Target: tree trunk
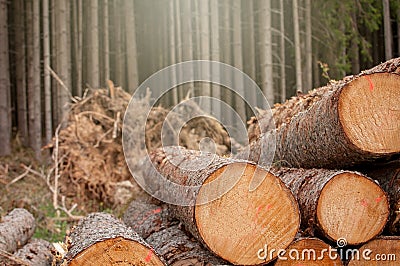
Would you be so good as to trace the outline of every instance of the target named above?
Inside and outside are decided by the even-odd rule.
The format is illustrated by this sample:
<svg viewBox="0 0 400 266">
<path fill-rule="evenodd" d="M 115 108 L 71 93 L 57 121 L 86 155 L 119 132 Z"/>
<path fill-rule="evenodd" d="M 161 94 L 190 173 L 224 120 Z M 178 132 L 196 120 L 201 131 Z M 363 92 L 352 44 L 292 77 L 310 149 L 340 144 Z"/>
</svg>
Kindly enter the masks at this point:
<svg viewBox="0 0 400 266">
<path fill-rule="evenodd" d="M 71 87 L 71 71 L 70 50 L 67 44 L 70 37 L 70 32 L 68 29 L 69 25 L 67 24 L 69 15 L 70 15 L 69 8 L 69 1 L 65 0 L 59 0 L 55 2 L 56 9 L 55 12 L 55 18 L 56 24 L 53 31 L 56 31 L 54 42 L 55 42 L 55 54 L 56 64 L 54 70 L 65 85 L 70 91 Z M 60 123 L 64 117 L 67 111 L 67 103 L 69 103 L 69 92 L 57 81 L 55 87 L 57 98 L 57 113 L 58 117 L 56 125 Z"/>
<path fill-rule="evenodd" d="M 386 229 L 390 234 L 397 235 L 400 231 L 400 212 L 399 214 L 400 206 L 400 159 L 398 159 L 385 163 L 370 165 L 366 165 L 361 167 L 357 170 L 378 181 L 380 185 L 388 194 L 390 199 L 391 211 L 391 215 L 388 223 Z"/>
<path fill-rule="evenodd" d="M 24 209 L 16 208 L 9 213 L 1 220 L 0 227 L 0 251 L 10 253 L 14 253 L 17 249 L 26 244 L 33 235 L 36 227 L 35 220 L 31 213 Z M 0 266 L 3 258 L 0 252 Z"/>
<path fill-rule="evenodd" d="M 308 94 L 295 97 L 284 104 L 277 106 L 272 110 L 273 116 L 263 115 L 258 121 L 253 119 L 249 128 L 249 137 L 251 141 L 259 139 L 251 145 L 250 160 L 257 160 L 258 146 L 274 144 L 269 142 L 271 135 L 277 139 L 275 160 L 291 167 L 300 167 L 311 168 L 315 167 L 337 169 L 375 160 L 379 158 L 388 158 L 392 155 L 400 152 L 400 111 L 399 106 L 400 76 L 396 74 L 400 72 L 400 58 L 396 58 L 354 76 L 347 77 L 337 82 L 333 82 L 324 87 L 312 91 Z M 273 126 L 273 121 L 277 129 L 259 138 L 260 134 L 260 125 L 263 133 Z"/>
<path fill-rule="evenodd" d="M 392 40 L 393 38 L 391 26 L 390 9 L 390 1 L 388 0 L 382 0 L 383 4 L 383 16 L 384 24 L 385 52 L 385 56 L 386 60 L 390 60 L 393 56 L 392 45 Z"/>
<path fill-rule="evenodd" d="M 135 15 L 134 8 L 134 1 L 126 1 L 125 13 L 125 21 L 126 29 L 125 27 L 126 41 L 126 48 L 127 54 L 126 52 L 127 59 L 126 57 L 127 67 L 127 73 L 128 83 L 126 89 L 128 92 L 133 93 L 136 89 L 139 83 L 138 78 L 137 54 L 136 43 Z"/>
<path fill-rule="evenodd" d="M 297 91 L 302 92 L 303 92 L 302 77 L 302 69 L 301 65 L 302 61 L 301 56 L 300 32 L 299 27 L 300 22 L 298 14 L 298 0 L 293 0 L 293 16 L 294 36 L 295 56 L 295 62 L 296 68 L 295 66 L 296 72 L 296 87 Z"/>
<path fill-rule="evenodd" d="M 338 266 L 343 264 L 339 255 L 337 252 L 332 252 L 330 253 L 327 251 L 335 249 L 328 244 L 317 238 L 300 238 L 290 244 L 283 257 L 278 259 L 274 265 L 276 266 L 295 265 L 301 265 L 305 264 L 314 265 L 327 265 Z"/>
<path fill-rule="evenodd" d="M 398 265 L 398 257 L 397 257 L 400 251 L 400 236 L 381 236 L 363 245 L 359 250 L 358 256 L 351 257 L 351 253 L 349 256 L 350 261 L 347 266 L 366 266 L 364 265 L 371 266 L 385 266 Z"/>
<path fill-rule="evenodd" d="M 10 155 L 11 151 L 11 108 L 10 85 L 9 62 L 8 35 L 7 12 L 7 0 L 1 0 L 0 3 L 0 94 L 2 95 L 0 98 L 0 138 L 3 143 L 0 149 L 0 156 Z"/>
<path fill-rule="evenodd" d="M 37 159 L 41 158 L 41 112 L 40 99 L 41 95 L 40 82 L 40 57 L 39 17 L 38 10 L 39 1 L 26 1 L 27 23 L 27 28 L 26 41 L 29 48 L 27 51 L 27 88 L 28 102 L 27 100 L 28 108 L 28 117 L 29 139 L 29 143 L 34 152 Z"/>
<path fill-rule="evenodd" d="M 271 17 L 271 1 L 269 0 L 259 1 L 259 13 L 258 17 L 260 34 L 260 57 L 261 87 L 268 102 L 270 106 L 273 106 L 274 102 L 273 74 L 272 53 L 272 40 Z"/>
<path fill-rule="evenodd" d="M 35 266 L 51 266 L 52 264 L 53 256 L 51 251 L 53 247 L 50 243 L 44 240 L 40 239 L 31 239 L 30 241 L 15 253 L 12 256 L 20 260 L 28 265 Z M 8 266 L 14 265 L 10 261 Z M 16 264 L 19 265 L 21 264 Z"/>
<path fill-rule="evenodd" d="M 189 236 L 181 229 L 176 220 L 169 220 L 170 214 L 166 205 L 161 206 L 137 201 L 132 201 L 124 214 L 123 221 L 134 230 L 150 244 L 158 254 L 162 256 L 168 265 L 224 265 L 228 263 L 214 256 L 210 252 Z"/>
<path fill-rule="evenodd" d="M 211 48 L 210 55 L 212 61 L 220 62 L 221 60 L 220 38 L 219 29 L 220 24 L 219 21 L 219 1 L 210 1 L 210 21 L 211 27 L 210 25 L 211 37 Z M 212 83 L 211 88 L 212 97 L 215 99 L 222 100 L 221 89 L 220 85 Z M 214 80 L 217 79 L 218 81 L 221 77 L 220 68 L 214 64 L 211 67 L 211 74 Z M 218 104 L 212 104 L 212 110 L 214 117 L 221 117 L 221 105 L 218 101 Z"/>
<path fill-rule="evenodd" d="M 180 220 L 184 224 L 186 229 L 215 254 L 233 264 L 248 265 L 255 265 L 268 262 L 276 257 L 268 258 L 264 261 L 260 261 L 257 257 L 249 254 L 257 254 L 257 250 L 266 243 L 272 248 L 286 248 L 294 238 L 299 226 L 299 211 L 296 202 L 288 189 L 275 176 L 251 163 L 226 158 L 211 154 L 187 150 L 177 147 L 167 147 L 163 150 L 159 149 L 150 154 L 150 161 L 146 161 L 142 168 L 147 188 L 153 196 L 170 201 L 175 200 L 174 204 L 169 205 L 172 215 Z M 253 179 L 263 182 L 255 189 L 248 191 Z M 164 184 L 163 179 L 181 185 L 178 187 Z M 159 172 L 164 178 L 159 177 Z M 231 188 L 228 192 L 226 188 Z"/>
<path fill-rule="evenodd" d="M 284 1 L 280 0 L 280 52 L 280 71 L 281 77 L 280 75 L 281 85 L 281 101 L 282 103 L 286 101 L 286 64 L 285 43 L 285 28 L 284 7 Z"/>
<path fill-rule="evenodd" d="M 306 64 L 305 71 L 306 81 L 304 85 L 305 88 L 312 88 L 312 73 L 313 75 L 312 66 L 312 61 L 313 57 L 312 48 L 312 35 L 311 8 L 311 0 L 306 0 L 305 13 L 305 26 L 306 30 L 305 35 L 306 33 L 305 44 Z M 357 73 L 360 71 L 356 72 Z"/>
<path fill-rule="evenodd" d="M 68 248 L 68 252 L 64 258 L 64 262 L 71 266 L 80 265 L 118 265 L 122 264 L 131 265 L 165 265 L 155 252 L 153 248 L 146 243 L 139 235 L 111 215 L 103 213 L 92 213 L 80 221 L 78 225 L 74 229 L 69 236 L 70 240 L 70 244 Z"/>
<path fill-rule="evenodd" d="M 50 60 L 50 42 L 49 11 L 49 0 L 42 0 L 42 16 L 43 38 L 43 64 L 44 72 L 43 85 L 44 97 L 45 127 L 44 126 L 45 134 L 45 140 L 46 144 L 50 142 L 52 138 L 53 134 L 52 116 L 51 85 L 51 80 L 50 73 L 48 67 L 51 65 Z"/>
<path fill-rule="evenodd" d="M 224 0 L 221 5 L 221 22 L 222 26 L 220 35 L 221 35 L 220 43 L 221 51 L 221 62 L 231 65 L 233 64 L 232 55 L 232 44 L 231 27 L 232 29 L 231 21 L 230 0 Z M 231 90 L 225 89 L 222 92 L 222 96 L 224 101 L 229 104 L 233 103 L 233 94 Z M 225 120 L 227 125 L 233 127 L 234 122 L 234 118 L 229 112 L 224 115 Z M 224 77 L 224 79 L 229 80 L 233 80 L 233 78 L 230 74 L 232 73 L 221 73 Z"/>
<path fill-rule="evenodd" d="M 180 26 L 181 24 L 181 32 L 180 30 L 181 37 L 181 41 L 182 61 L 186 61 L 193 60 L 193 42 L 191 36 L 193 35 L 192 22 L 192 1 L 182 0 L 177 0 L 180 2 L 178 3 L 180 10 L 180 16 L 177 18 L 181 19 Z M 182 85 L 184 92 L 185 95 L 189 91 L 193 90 L 193 82 L 189 82 Z M 193 69 L 188 69 L 188 75 L 193 77 Z"/>
<path fill-rule="evenodd" d="M 254 11 L 254 1 L 241 1 L 242 16 L 243 22 L 242 29 L 243 34 L 242 36 L 244 50 L 243 48 L 243 72 L 247 74 L 252 80 L 256 81 L 256 65 L 255 34 Z M 257 106 L 257 96 L 256 91 L 247 89 L 245 91 L 246 99 L 250 105 Z"/>
<path fill-rule="evenodd" d="M 25 39 L 25 21 L 24 16 L 25 5 L 24 0 L 17 0 L 13 1 L 14 5 L 15 33 L 15 63 L 16 67 L 15 72 L 15 84 L 17 92 L 16 94 L 17 110 L 17 119 L 18 123 L 17 125 L 19 136 L 24 146 L 28 146 L 29 142 L 28 130 L 27 109 L 26 75 L 26 55 L 25 50 L 26 46 Z M 2 49 L 7 46 L 1 45 Z M 1 40 L 5 40 L 2 36 Z M 3 74 L 7 72 L 2 71 Z M 6 124 L 0 123 L 4 126 Z"/>
<path fill-rule="evenodd" d="M 209 0 L 204 0 L 199 3 L 199 10 L 198 17 L 200 21 L 200 32 L 199 30 L 200 37 L 199 41 L 200 47 L 200 55 L 199 60 L 205 60 L 210 61 L 210 40 L 211 42 L 210 35 L 210 17 Z M 211 114 L 211 101 L 208 97 L 211 97 L 211 84 L 208 82 L 200 82 L 202 91 L 201 95 L 205 97 L 201 99 L 201 104 L 206 112 Z M 204 65 L 200 70 L 201 72 L 201 76 L 205 80 L 211 80 L 211 64 Z"/>
<path fill-rule="evenodd" d="M 87 56 L 87 74 L 86 81 L 91 87 L 96 88 L 100 88 L 100 73 L 99 68 L 100 70 L 99 61 L 99 23 L 98 19 L 99 15 L 98 8 L 99 10 L 98 4 L 98 0 L 90 0 L 89 3 L 88 15 L 87 20 L 88 18 L 88 39 L 86 44 L 88 49 L 86 50 Z"/>
<path fill-rule="evenodd" d="M 103 35 L 102 42 L 102 64 L 101 68 L 102 72 L 101 84 L 105 83 L 106 81 L 110 79 L 110 59 L 109 38 L 109 10 L 108 6 L 109 4 L 108 0 L 103 0 L 103 4 L 102 5 L 103 9 L 102 24 L 103 25 L 102 30 Z"/>
<path fill-rule="evenodd" d="M 387 221 L 389 214 L 389 207 L 388 200 L 384 191 L 372 180 L 355 172 L 333 170 L 317 169 L 308 169 L 282 168 L 271 171 L 277 176 L 289 187 L 300 205 L 302 228 L 307 236 L 321 235 L 331 240 L 336 241 L 341 238 L 345 238 L 350 246 L 366 242 L 381 233 Z M 353 224 L 357 224 L 356 228 Z"/>
</svg>

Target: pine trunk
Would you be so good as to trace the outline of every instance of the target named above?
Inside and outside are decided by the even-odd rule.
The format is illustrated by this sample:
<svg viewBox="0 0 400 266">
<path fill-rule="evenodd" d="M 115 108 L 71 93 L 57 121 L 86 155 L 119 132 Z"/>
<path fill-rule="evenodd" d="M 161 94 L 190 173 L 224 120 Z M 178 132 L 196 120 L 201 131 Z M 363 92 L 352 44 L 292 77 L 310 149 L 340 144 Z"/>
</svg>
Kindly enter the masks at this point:
<svg viewBox="0 0 400 266">
<path fill-rule="evenodd" d="M 126 57 L 127 67 L 127 75 L 128 83 L 125 89 L 131 93 L 135 91 L 139 83 L 138 76 L 137 54 L 136 43 L 135 17 L 134 8 L 134 1 L 126 1 L 125 13 L 125 21 L 126 29 L 125 27 L 126 39 L 126 53 L 127 59 Z"/>
<path fill-rule="evenodd" d="M 2 252 L 13 253 L 19 248 L 27 243 L 29 239 L 33 236 L 36 226 L 34 217 L 28 211 L 24 209 L 17 208 L 13 210 L 2 219 L 0 225 L 0 266 L 4 259 L 1 255 Z"/>
<path fill-rule="evenodd" d="M 16 67 L 15 72 L 15 84 L 17 92 L 16 94 L 17 110 L 17 119 L 18 123 L 17 125 L 19 136 L 24 146 L 28 146 L 29 143 L 28 134 L 27 102 L 26 81 L 26 71 L 25 32 L 24 6 L 25 6 L 24 0 L 17 0 L 13 1 L 14 7 L 14 18 L 16 31 L 15 32 L 15 62 Z M 2 36 L 0 40 L 5 40 Z M 3 44 L 0 46 L 4 48 Z"/>
<path fill-rule="evenodd" d="M 283 168 L 271 171 L 276 175 L 289 187 L 300 205 L 302 228 L 306 235 L 320 235 L 331 240 L 336 241 L 341 238 L 345 238 L 350 246 L 363 243 L 371 239 L 381 233 L 387 221 L 389 214 L 389 204 L 385 192 L 372 180 L 355 172 L 331 170 L 319 169 L 308 169 Z M 356 228 L 353 224 L 357 224 Z"/>
<path fill-rule="evenodd" d="M 343 264 L 339 255 L 337 252 L 328 252 L 329 250 L 333 250 L 334 248 L 328 245 L 328 244 L 317 238 L 299 238 L 291 244 L 286 250 L 285 254 L 280 258 L 276 261 L 275 266 L 295 265 L 327 265 L 338 266 Z M 261 255 L 269 255 L 265 253 Z"/>
<path fill-rule="evenodd" d="M 227 263 L 216 257 L 182 230 L 177 221 L 169 219 L 170 215 L 168 209 L 165 205 L 161 206 L 142 202 L 132 201 L 124 214 L 123 221 L 134 230 L 152 246 L 156 252 L 162 256 L 168 265 L 226 265 Z"/>
<path fill-rule="evenodd" d="M 53 133 L 52 117 L 51 84 L 51 80 L 50 73 L 48 68 L 51 65 L 50 60 L 50 44 L 49 9 L 49 0 L 42 0 L 42 18 L 43 22 L 42 26 L 43 30 L 43 65 L 44 73 L 43 84 L 44 90 L 43 88 L 44 96 L 44 109 L 45 119 L 44 123 L 45 135 L 45 140 L 46 144 L 50 143 Z"/>
<path fill-rule="evenodd" d="M 100 88 L 100 75 L 99 68 L 100 70 L 99 61 L 99 25 L 98 16 L 99 18 L 98 9 L 99 9 L 98 4 L 98 0 L 90 0 L 89 3 L 90 8 L 88 10 L 88 29 L 87 55 L 87 73 L 86 82 L 93 88 Z"/>
<path fill-rule="evenodd" d="M 178 147 L 167 147 L 163 150 L 159 149 L 150 154 L 150 161 L 146 161 L 143 166 L 143 174 L 146 178 L 146 187 L 155 197 L 171 201 L 171 196 L 176 202 L 169 205 L 172 215 L 180 220 L 188 231 L 218 256 L 234 264 L 247 265 L 256 265 L 270 261 L 276 257 L 261 261 L 252 254 L 257 254 L 257 250 L 267 242 L 271 248 L 286 248 L 294 238 L 299 226 L 299 211 L 296 203 L 291 193 L 277 177 L 251 163 L 216 156 L 212 154 L 186 150 Z M 257 187 L 249 192 L 249 187 L 255 180 L 263 182 Z M 180 186 L 166 185 L 164 179 Z M 159 177 L 159 173 L 165 178 Z M 226 188 L 231 188 L 228 192 Z"/>
<path fill-rule="evenodd" d="M 259 11 L 260 11 L 258 16 L 259 20 L 259 28 L 260 42 L 259 47 L 260 51 L 260 55 L 261 88 L 264 93 L 267 100 L 270 106 L 274 105 L 275 100 L 274 100 L 273 75 L 272 51 L 271 16 L 272 12 L 271 7 L 271 0 L 265 0 L 259 2 Z"/>
<path fill-rule="evenodd" d="M 384 36 L 385 42 L 384 40 L 385 50 L 385 56 L 386 60 L 390 60 L 393 56 L 392 42 L 393 36 L 391 26 L 390 7 L 390 1 L 388 0 L 382 0 L 383 6 L 383 11 L 384 31 Z"/>
<path fill-rule="evenodd" d="M 297 91 L 302 92 L 303 92 L 302 77 L 302 69 L 301 65 L 302 61 L 301 56 L 300 32 L 299 26 L 300 22 L 298 12 L 299 14 L 298 5 L 298 0 L 293 0 L 292 4 L 293 6 L 293 17 L 294 39 L 294 44 L 295 52 L 294 50 L 295 57 L 296 83 L 296 87 Z"/>
<path fill-rule="evenodd" d="M 15 253 L 14 252 L 13 256 L 28 265 L 35 266 L 51 266 L 52 264 L 53 256 L 51 251 L 53 248 L 52 244 L 44 240 L 40 239 L 31 239 L 30 241 Z M 22 264 L 14 264 L 10 261 L 6 266 L 18 265 Z"/>
<path fill-rule="evenodd" d="M 2 95 L 0 98 L 0 138 L 2 142 L 2 145 L 0 149 L 0 156 L 10 155 L 11 151 L 11 112 L 10 85 L 9 62 L 8 35 L 7 12 L 7 0 L 1 0 L 0 3 L 0 94 Z"/>
<path fill-rule="evenodd" d="M 358 255 L 351 257 L 352 254 L 345 254 L 349 256 L 350 261 L 347 266 L 366 266 L 387 266 L 398 265 L 398 257 L 397 257 L 400 252 L 400 236 L 381 236 L 362 246 L 359 250 Z"/>
<path fill-rule="evenodd" d="M 139 235 L 111 215 L 103 213 L 92 213 L 80 221 L 78 225 L 74 229 L 69 236 L 70 240 L 70 244 L 68 248 L 68 252 L 64 258 L 64 262 L 71 266 L 78 265 L 118 265 L 122 264 L 131 265 L 165 265 L 155 252 L 152 247 L 147 244 Z"/>
<path fill-rule="evenodd" d="M 286 100 L 286 65 L 285 36 L 285 27 L 284 6 L 284 0 L 279 0 L 280 6 L 280 71 L 281 77 L 280 75 L 281 87 L 281 102 L 285 102 Z"/>
<path fill-rule="evenodd" d="M 391 215 L 388 223 L 386 228 L 390 234 L 397 235 L 400 233 L 400 212 L 399 214 L 400 206 L 400 158 L 387 163 L 375 164 L 371 166 L 363 166 L 358 169 L 357 170 L 378 181 L 381 187 L 388 193 L 390 201 L 391 211 Z"/>
<path fill-rule="evenodd" d="M 250 121 L 249 138 L 252 143 L 250 149 L 250 160 L 265 164 L 262 158 L 257 158 L 259 149 L 263 145 L 267 145 L 272 135 L 277 141 L 275 160 L 291 167 L 320 168 L 338 169 L 382 158 L 386 159 L 400 152 L 400 110 L 399 106 L 400 96 L 400 58 L 396 58 L 354 76 L 347 77 L 337 82 L 333 82 L 324 87 L 314 90 L 307 94 L 295 97 L 283 104 L 275 106 L 271 115 L 262 115 L 258 120 L 254 118 Z M 261 133 L 274 126 L 277 128 L 260 137 Z"/>
</svg>

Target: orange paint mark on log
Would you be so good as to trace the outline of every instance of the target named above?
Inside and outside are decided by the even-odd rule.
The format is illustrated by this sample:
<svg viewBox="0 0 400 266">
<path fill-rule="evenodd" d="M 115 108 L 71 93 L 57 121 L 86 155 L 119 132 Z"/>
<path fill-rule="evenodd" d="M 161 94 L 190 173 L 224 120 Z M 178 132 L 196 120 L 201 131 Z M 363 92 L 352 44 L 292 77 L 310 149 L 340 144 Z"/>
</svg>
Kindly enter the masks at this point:
<svg viewBox="0 0 400 266">
<path fill-rule="evenodd" d="M 158 209 L 153 210 L 153 214 L 156 214 L 161 212 L 163 210 L 160 208 L 156 208 Z"/>
<path fill-rule="evenodd" d="M 265 208 L 266 210 L 267 211 L 271 209 L 273 207 L 269 204 L 265 206 L 267 207 Z"/>
<path fill-rule="evenodd" d="M 379 197 L 374 200 L 378 203 L 383 199 L 383 195 L 382 197 Z"/>
<path fill-rule="evenodd" d="M 365 207 L 369 206 L 368 205 L 368 202 L 364 199 L 361 200 L 361 205 Z"/>
<path fill-rule="evenodd" d="M 150 249 L 145 259 L 146 262 L 150 262 L 153 252 L 153 251 L 154 250 Z"/>
<path fill-rule="evenodd" d="M 371 92 L 374 90 L 374 85 L 370 77 L 368 76 L 363 76 L 368 80 L 369 84 L 369 88 Z"/>
</svg>

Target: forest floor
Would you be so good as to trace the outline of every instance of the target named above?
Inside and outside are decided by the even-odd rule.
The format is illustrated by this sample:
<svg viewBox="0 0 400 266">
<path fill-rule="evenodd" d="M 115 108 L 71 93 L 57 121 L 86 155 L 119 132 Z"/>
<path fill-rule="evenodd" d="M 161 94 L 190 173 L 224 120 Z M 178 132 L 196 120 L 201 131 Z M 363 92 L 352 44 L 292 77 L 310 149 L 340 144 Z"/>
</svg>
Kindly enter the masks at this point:
<svg viewBox="0 0 400 266">
<path fill-rule="evenodd" d="M 53 206 L 53 195 L 46 181 L 46 175 L 51 167 L 51 160 L 40 163 L 34 159 L 34 156 L 31 150 L 22 148 L 19 144 L 14 141 L 14 151 L 12 155 L 5 157 L 0 157 L 0 218 L 15 208 L 25 208 L 35 216 L 37 226 L 34 237 L 44 239 L 52 242 L 63 241 L 65 234 L 78 220 L 72 219 L 64 212 L 59 210 L 55 210 Z M 112 213 L 117 216 L 120 216 L 119 210 L 113 210 L 105 208 L 100 204 L 93 202 L 79 203 L 73 214 L 76 215 L 85 215 L 89 212 L 100 211 Z"/>
</svg>

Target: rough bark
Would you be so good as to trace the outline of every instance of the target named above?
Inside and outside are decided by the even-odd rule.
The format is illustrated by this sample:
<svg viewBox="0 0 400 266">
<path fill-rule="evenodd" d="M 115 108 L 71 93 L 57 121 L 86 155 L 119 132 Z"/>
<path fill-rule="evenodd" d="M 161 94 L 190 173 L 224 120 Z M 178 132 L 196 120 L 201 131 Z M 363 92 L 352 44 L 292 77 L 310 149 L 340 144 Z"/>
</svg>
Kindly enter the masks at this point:
<svg viewBox="0 0 400 266">
<path fill-rule="evenodd" d="M 49 14 L 49 0 L 42 0 L 42 18 L 43 40 L 43 69 L 44 74 L 43 83 L 44 105 L 44 112 L 45 116 L 44 123 L 45 140 L 46 144 L 50 142 L 52 138 L 53 132 L 52 117 L 51 86 L 51 82 L 50 73 L 48 68 L 51 64 L 50 63 L 50 37 Z"/>
<path fill-rule="evenodd" d="M 226 262 L 212 255 L 212 253 L 203 247 L 196 241 L 192 238 L 179 226 L 177 221 L 168 219 L 170 215 L 166 205 L 160 206 L 143 202 L 133 201 L 125 212 L 123 220 L 127 225 L 131 227 L 153 247 L 156 252 L 162 256 L 168 265 L 216 265 L 228 265 Z"/>
<path fill-rule="evenodd" d="M 366 265 L 371 266 L 394 265 L 398 265 L 398 255 L 400 252 L 400 236 L 381 236 L 365 244 L 359 248 L 358 256 L 352 256 L 352 254 L 346 254 L 350 260 L 347 266 L 356 266 L 360 265 L 364 266 Z"/>
<path fill-rule="evenodd" d="M 31 239 L 29 242 L 16 252 L 12 256 L 23 262 L 27 265 L 34 266 L 48 266 L 52 265 L 53 257 L 52 252 L 53 246 L 48 242 L 44 240 L 40 239 Z M 17 265 L 22 265 L 18 263 L 14 265 L 11 261 L 7 263 L 8 266 Z"/>
<path fill-rule="evenodd" d="M 126 41 L 126 52 L 127 58 L 126 63 L 128 76 L 127 74 L 127 80 L 128 82 L 126 88 L 132 94 L 136 89 L 139 83 L 138 76 L 137 54 L 136 43 L 136 36 L 134 10 L 134 1 L 126 1 L 125 13 L 125 21 L 126 29 L 125 27 Z"/>
<path fill-rule="evenodd" d="M 7 1 L 3 0 L 0 3 L 0 92 L 2 96 L 0 98 L 0 138 L 2 142 L 2 147 L 0 150 L 0 156 L 10 155 L 11 151 L 11 124 L 10 83 L 9 69 L 8 48 L 8 38 L 7 15 Z"/>
<path fill-rule="evenodd" d="M 260 11 L 258 15 L 260 27 L 259 25 L 260 45 L 259 47 L 260 51 L 260 58 L 261 84 L 261 88 L 264 93 L 266 98 L 271 107 L 274 103 L 273 71 L 272 43 L 271 17 L 272 13 L 271 6 L 271 0 L 266 0 L 264 1 L 259 1 L 259 7 Z"/>
<path fill-rule="evenodd" d="M 374 161 L 379 158 L 390 158 L 393 154 L 400 153 L 400 111 L 398 103 L 400 99 L 400 58 L 396 58 L 354 76 L 349 76 L 337 82 L 332 82 L 326 86 L 312 91 L 307 94 L 294 97 L 283 104 L 277 104 L 272 111 L 272 117 L 267 112 L 258 119 L 254 118 L 250 121 L 249 137 L 252 142 L 250 149 L 250 160 L 255 160 L 260 146 L 265 145 L 270 139 L 271 135 L 277 139 L 276 155 L 275 160 L 292 167 L 319 168 L 344 168 L 364 162 Z M 276 129 L 260 137 L 261 133 L 273 127 L 275 122 Z"/>
<path fill-rule="evenodd" d="M 283 257 L 278 259 L 274 265 L 276 266 L 293 265 L 301 265 L 305 264 L 316 265 L 331 265 L 335 266 L 344 265 L 338 253 L 334 252 L 328 253 L 329 251 L 335 249 L 328 244 L 317 238 L 300 238 L 290 244 L 285 253 Z"/>
<path fill-rule="evenodd" d="M 381 187 L 388 193 L 390 201 L 391 211 L 391 215 L 388 223 L 387 224 L 386 229 L 390 234 L 397 235 L 400 231 L 400 212 L 399 214 L 400 206 L 400 159 L 396 159 L 387 163 L 376 164 L 368 166 L 363 166 L 358 168 L 357 170 L 378 181 Z"/>
<path fill-rule="evenodd" d="M 284 2 L 285 1 L 281 0 L 279 1 L 280 5 L 280 71 L 281 91 L 281 102 L 284 102 L 286 99 L 286 62 L 285 41 L 285 27 L 284 6 Z"/>
<path fill-rule="evenodd" d="M 308 169 L 282 168 L 271 171 L 276 175 L 289 187 L 299 204 L 301 212 L 301 218 L 302 228 L 306 235 L 320 235 L 331 240 L 335 241 L 341 238 L 345 238 L 350 246 L 363 243 L 378 235 L 383 229 L 387 221 L 389 214 L 389 205 L 387 197 L 384 191 L 371 179 L 356 172 L 319 169 Z M 356 228 L 353 224 L 357 224 Z"/>
<path fill-rule="evenodd" d="M 390 6 L 390 1 L 388 0 L 382 0 L 383 7 L 383 11 L 384 31 L 384 36 L 385 42 L 384 40 L 385 48 L 385 57 L 387 61 L 393 57 L 393 53 L 392 44 L 393 36 L 391 26 Z"/>
<path fill-rule="evenodd" d="M 88 30 L 87 48 L 86 52 L 87 58 L 86 57 L 87 67 L 87 74 L 86 81 L 91 87 L 96 88 L 100 87 L 100 82 L 99 59 L 99 29 L 98 12 L 99 8 L 98 4 L 98 0 L 90 0 L 87 4 L 91 7 L 88 9 L 87 26 L 88 24 L 87 32 Z"/>
<path fill-rule="evenodd" d="M 302 92 L 303 92 L 302 78 L 301 55 L 300 31 L 299 26 L 300 22 L 298 12 L 299 12 L 298 7 L 298 0 L 293 0 L 293 18 L 294 38 L 295 57 L 296 73 L 296 87 L 297 91 Z"/>
<path fill-rule="evenodd" d="M 182 199 L 186 206 L 174 205 L 169 205 L 172 216 L 179 219 L 184 225 L 187 230 L 214 253 L 218 256 L 234 264 L 247 265 L 256 265 L 268 262 L 276 257 L 261 261 L 256 256 L 257 250 L 267 242 L 271 248 L 286 248 L 294 238 L 299 226 L 299 216 L 297 204 L 289 191 L 277 177 L 249 162 L 221 157 L 212 154 L 186 150 L 178 147 L 165 147 L 164 150 L 159 149 L 149 154 L 153 165 L 149 161 L 145 161 L 142 167 L 147 189 L 152 191 L 157 198 L 164 199 L 172 196 L 176 199 Z M 254 180 L 261 181 L 259 186 L 250 191 L 250 187 Z M 165 179 L 181 186 L 167 185 Z M 159 172 L 164 179 L 156 178 Z M 179 204 L 178 200 L 175 204 Z"/>
<path fill-rule="evenodd" d="M 28 211 L 24 209 L 17 208 L 13 210 L 2 219 L 0 225 L 0 265 L 4 261 L 4 257 L 1 256 L 2 252 L 13 253 L 20 247 L 26 244 L 28 240 L 32 237 L 36 226 L 34 217 Z"/>
<path fill-rule="evenodd" d="M 24 0 L 17 0 L 13 2 L 14 6 L 15 32 L 15 62 L 16 66 L 15 73 L 15 84 L 17 92 L 16 94 L 17 108 L 17 115 L 18 125 L 17 125 L 19 136 L 24 146 L 28 146 L 28 131 L 27 108 L 26 81 L 26 61 L 25 45 L 25 30 L 24 7 L 25 5 Z"/>
<path fill-rule="evenodd" d="M 165 265 L 155 252 L 153 248 L 146 243 L 139 235 L 111 215 L 103 213 L 92 213 L 81 220 L 68 237 L 69 241 L 68 252 L 63 260 L 71 266 L 78 265 L 118 265 L 122 263 L 129 265 Z"/>
</svg>

